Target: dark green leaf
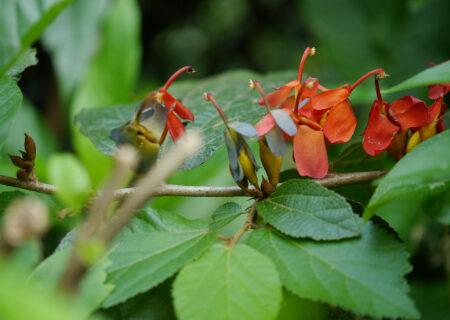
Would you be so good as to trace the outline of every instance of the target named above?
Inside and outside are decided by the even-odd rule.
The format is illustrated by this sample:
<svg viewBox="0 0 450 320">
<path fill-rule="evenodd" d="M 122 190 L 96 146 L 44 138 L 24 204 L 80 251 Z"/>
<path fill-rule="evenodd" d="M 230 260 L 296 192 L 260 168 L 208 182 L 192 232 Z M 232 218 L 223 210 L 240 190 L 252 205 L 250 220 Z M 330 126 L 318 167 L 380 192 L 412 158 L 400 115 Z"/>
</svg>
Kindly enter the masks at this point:
<svg viewBox="0 0 450 320">
<path fill-rule="evenodd" d="M 386 90 L 381 91 L 384 93 L 391 93 L 408 89 L 416 87 L 425 86 L 435 84 L 441 84 L 450 83 L 450 61 L 448 61 L 443 63 L 429 68 L 396 85 Z"/>
<path fill-rule="evenodd" d="M 126 320 L 146 320 L 150 319 L 159 320 L 176 320 L 171 296 L 172 279 L 169 279 L 147 292 L 134 297 L 119 305 L 109 309 L 105 312 L 109 319 Z"/>
<path fill-rule="evenodd" d="M 247 71 L 233 71 L 209 78 L 198 80 L 191 80 L 175 82 L 168 91 L 181 100 L 194 114 L 195 121 L 187 126 L 187 130 L 201 130 L 204 134 L 204 145 L 198 153 L 184 165 L 184 169 L 192 168 L 204 162 L 224 143 L 222 134 L 224 127 L 222 120 L 211 103 L 204 100 L 203 92 L 211 92 L 221 106 L 230 121 L 240 120 L 239 121 L 254 124 L 262 118 L 266 112 L 264 108 L 257 103 L 258 99 L 256 93 L 252 92 L 248 85 L 248 78 L 259 79 L 267 90 L 278 86 L 295 77 L 294 73 L 276 73 L 263 76 Z M 107 108 L 84 110 L 76 117 L 76 121 L 82 133 L 88 137 L 101 152 L 111 155 L 114 151 L 114 143 L 109 138 L 109 134 L 113 128 L 117 127 L 130 120 L 135 109 L 140 103 L 123 105 Z"/>
<path fill-rule="evenodd" d="M 0 148 L 8 137 L 13 126 L 16 120 L 16 115 L 22 102 L 22 94 L 19 88 L 13 80 L 6 77 L 0 78 L 0 124 L 1 122 L 0 131 Z"/>
<path fill-rule="evenodd" d="M 283 293 L 283 300 L 281 309 L 279 314 L 276 320 L 319 320 L 336 319 L 343 320 L 340 318 L 333 317 L 332 308 L 325 304 L 307 299 L 301 298 L 293 294 L 286 289 Z"/>
<path fill-rule="evenodd" d="M 380 154 L 374 157 L 367 154 L 364 150 L 362 146 L 362 142 L 357 142 L 350 145 L 343 150 L 333 161 L 330 165 L 331 170 L 337 172 L 351 172 L 366 171 L 383 170 L 385 166 L 384 165 L 384 161 L 386 157 L 386 152 Z"/>
<path fill-rule="evenodd" d="M 241 215 L 242 209 L 240 205 L 236 203 L 232 202 L 227 202 L 218 207 L 215 211 L 212 216 L 212 221 L 210 225 L 210 230 L 216 231 L 222 228 Z"/>
<path fill-rule="evenodd" d="M 260 229 L 253 232 L 250 237 L 249 244 L 272 259 L 278 270 L 285 287 L 300 297 L 335 305 L 351 310 L 357 313 L 370 315 L 376 318 L 387 317 L 416 318 L 420 317 L 412 302 L 407 295 L 408 287 L 403 275 L 411 270 L 411 266 L 407 263 L 408 254 L 402 245 L 381 229 L 368 222 L 362 230 L 362 238 L 336 242 L 318 242 L 288 238 L 273 230 L 265 229 Z"/>
<path fill-rule="evenodd" d="M 171 232 L 153 232 L 130 234 L 123 235 L 118 240 L 119 244 L 117 248 L 111 253 L 110 257 L 112 264 L 108 270 L 108 283 L 113 284 L 115 287 L 112 293 L 105 301 L 103 306 L 108 307 L 124 301 L 140 293 L 147 291 L 172 275 L 176 272 L 184 265 L 197 257 L 213 244 L 216 238 L 215 233 L 194 231 L 190 232 L 175 233 Z"/>
<path fill-rule="evenodd" d="M 386 176 L 382 178 L 364 213 L 364 218 L 367 220 L 373 215 L 380 206 L 396 198 L 408 198 L 423 201 L 432 196 L 448 192 L 450 184 L 450 147 L 450 131 L 447 130 L 427 140 L 420 144 L 399 161 Z"/>
<path fill-rule="evenodd" d="M 263 217 L 266 221 L 285 234 L 296 237 L 309 237 L 318 240 L 335 240 L 345 238 L 358 236 L 360 233 L 360 226 L 356 215 L 354 215 L 350 206 L 343 197 L 311 181 L 305 180 L 291 180 L 284 183 L 268 198 L 257 203 L 258 214 Z"/>
<path fill-rule="evenodd" d="M 224 320 L 245 319 L 256 319 L 260 320 L 269 319 L 275 319 L 278 312 L 282 296 L 281 286 L 277 272 L 272 262 L 266 257 L 246 245 L 240 245 L 229 247 L 217 244 L 199 259 L 183 268 L 175 280 L 173 287 L 173 294 L 176 313 L 179 319 L 191 319 L 206 320 L 219 318 Z"/>
<path fill-rule="evenodd" d="M 423 208 L 426 214 L 435 220 L 445 225 L 450 225 L 450 192 L 447 191 L 430 198 L 424 203 Z M 450 183 L 446 183 L 448 191 L 450 188 Z"/>
<path fill-rule="evenodd" d="M 38 38 L 43 31 L 53 20 L 72 0 L 55 0 L 51 1 L 31 0 L 19 0 L 15 1 L 5 0 L 0 0 L 0 62 L 0 78 L 7 73 L 11 74 L 11 67 L 17 71 L 17 67 L 16 60 L 24 59 L 23 57 L 28 55 L 26 52 L 29 48 Z M 30 63 L 29 57 L 27 62 L 23 64 L 23 68 Z"/>
<path fill-rule="evenodd" d="M 18 80 L 19 76 L 18 75 L 24 71 L 27 67 L 32 66 L 37 64 L 38 62 L 36 55 L 36 50 L 33 48 L 29 48 L 24 51 L 9 69 L 7 70 L 6 75 L 15 80 Z"/>
</svg>

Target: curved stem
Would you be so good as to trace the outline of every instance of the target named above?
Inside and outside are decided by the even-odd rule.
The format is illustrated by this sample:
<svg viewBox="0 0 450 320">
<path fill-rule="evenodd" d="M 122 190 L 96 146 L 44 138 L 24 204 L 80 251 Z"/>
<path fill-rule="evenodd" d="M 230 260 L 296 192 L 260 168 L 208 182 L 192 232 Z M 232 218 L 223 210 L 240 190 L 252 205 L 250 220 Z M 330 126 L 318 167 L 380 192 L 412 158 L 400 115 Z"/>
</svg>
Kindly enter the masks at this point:
<svg viewBox="0 0 450 320">
<path fill-rule="evenodd" d="M 228 128 L 228 120 L 225 115 L 224 113 L 211 93 L 206 93 L 205 92 L 204 97 L 206 101 L 210 101 L 214 106 L 218 112 L 225 124 Z"/>
<path fill-rule="evenodd" d="M 229 246 L 233 246 L 237 243 L 244 233 L 250 229 L 252 225 L 254 218 L 256 214 L 256 205 L 257 201 L 255 201 L 252 205 L 248 213 L 248 214 L 247 218 L 242 226 L 231 239 L 228 244 Z"/>
<path fill-rule="evenodd" d="M 165 84 L 161 89 L 164 91 L 166 91 L 172 83 L 178 76 L 184 72 L 193 73 L 196 71 L 191 67 L 193 66 L 184 66 L 177 71 L 169 78 Z"/>
<path fill-rule="evenodd" d="M 265 106 L 269 114 L 271 113 L 270 105 L 266 94 L 264 90 L 259 82 L 260 81 L 251 81 L 251 87 L 253 86 L 258 89 L 259 92 L 262 97 L 265 104 Z"/>
<path fill-rule="evenodd" d="M 301 61 L 299 67 L 297 80 L 301 83 L 302 79 L 302 75 L 305 62 L 306 62 L 306 59 L 310 54 L 311 56 L 315 54 L 315 48 L 313 47 L 314 48 L 307 47 L 304 52 L 302 56 Z"/>
<path fill-rule="evenodd" d="M 379 105 L 381 106 L 383 105 L 383 101 L 381 95 L 379 84 L 378 77 L 375 77 L 375 85 L 377 97 Z"/>
<path fill-rule="evenodd" d="M 349 91 L 351 92 L 360 84 L 369 77 L 375 74 L 380 74 L 384 73 L 384 69 L 382 68 L 377 68 L 367 73 L 360 78 L 351 86 Z"/>
</svg>

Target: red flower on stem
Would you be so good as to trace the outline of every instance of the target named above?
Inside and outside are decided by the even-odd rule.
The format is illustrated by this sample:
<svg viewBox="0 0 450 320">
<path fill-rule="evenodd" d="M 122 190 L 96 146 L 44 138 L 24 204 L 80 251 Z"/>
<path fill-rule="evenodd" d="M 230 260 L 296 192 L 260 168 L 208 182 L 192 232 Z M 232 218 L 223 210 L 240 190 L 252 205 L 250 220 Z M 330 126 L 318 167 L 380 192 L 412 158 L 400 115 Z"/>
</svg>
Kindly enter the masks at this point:
<svg viewBox="0 0 450 320">
<path fill-rule="evenodd" d="M 370 112 L 368 124 L 364 132 L 363 148 L 370 156 L 375 156 L 384 151 L 387 150 L 392 157 L 397 160 L 401 159 L 402 157 L 419 143 L 427 139 L 438 132 L 441 132 L 444 128 L 442 116 L 445 110 L 445 105 L 441 99 L 437 100 L 428 108 L 423 101 L 412 96 L 406 96 L 399 99 L 391 104 L 382 100 L 378 81 L 380 77 L 375 77 L 375 83 L 377 98 L 374 102 Z M 407 143 L 409 130 L 411 134 Z"/>
<path fill-rule="evenodd" d="M 428 92 L 428 98 L 434 100 L 436 100 L 444 97 L 450 90 L 450 83 L 446 83 L 444 84 L 437 84 L 428 86 L 429 91 Z M 430 62 L 426 63 L 431 66 L 436 66 L 437 64 Z"/>
<path fill-rule="evenodd" d="M 190 66 L 185 66 L 176 71 L 158 91 L 152 92 L 149 94 L 142 104 L 143 105 L 147 104 L 152 99 L 156 99 L 159 103 L 163 103 L 168 110 L 167 124 L 160 140 L 160 145 L 164 141 L 168 131 L 169 132 L 174 142 L 184 135 L 185 131 L 185 127 L 177 115 L 182 119 L 194 121 L 194 117 L 191 111 L 171 95 L 167 90 L 175 79 L 184 72 L 193 73 L 196 71 Z"/>
</svg>

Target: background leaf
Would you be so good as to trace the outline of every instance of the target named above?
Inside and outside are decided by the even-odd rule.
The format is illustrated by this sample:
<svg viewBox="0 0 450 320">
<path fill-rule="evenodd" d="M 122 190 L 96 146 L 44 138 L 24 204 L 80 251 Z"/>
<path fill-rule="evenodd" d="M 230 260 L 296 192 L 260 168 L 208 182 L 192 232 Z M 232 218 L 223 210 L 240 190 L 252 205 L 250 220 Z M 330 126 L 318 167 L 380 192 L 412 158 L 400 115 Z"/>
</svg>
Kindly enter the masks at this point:
<svg viewBox="0 0 450 320">
<path fill-rule="evenodd" d="M 183 169 L 189 169 L 199 165 L 208 159 L 218 148 L 224 144 L 223 134 L 224 126 L 222 120 L 213 106 L 202 97 L 205 92 L 209 92 L 213 94 L 229 120 L 237 120 L 254 124 L 266 113 L 265 109 L 258 104 L 258 95 L 248 87 L 248 79 L 258 79 L 267 91 L 295 78 L 295 74 L 290 72 L 274 73 L 263 76 L 247 71 L 241 70 L 224 73 L 220 75 L 199 80 L 189 80 L 176 82 L 170 87 L 169 92 L 182 101 L 194 114 L 195 121 L 187 125 L 187 130 L 201 130 L 204 134 L 204 145 L 198 153 L 184 164 Z M 88 137 L 101 152 L 111 155 L 115 149 L 115 144 L 109 137 L 111 130 L 130 120 L 133 113 L 139 102 L 107 108 L 84 110 L 76 117 L 76 122 L 80 127 L 81 132 Z"/>
<path fill-rule="evenodd" d="M 396 85 L 386 90 L 381 91 L 384 93 L 391 93 L 408 89 L 416 87 L 426 86 L 434 84 L 441 84 L 450 83 L 450 61 L 448 61 L 429 68 Z"/>
<path fill-rule="evenodd" d="M 283 285 L 298 296 L 309 299 L 343 307 L 357 313 L 370 315 L 376 318 L 391 317 L 418 318 L 418 314 L 412 302 L 407 296 L 408 286 L 403 276 L 412 269 L 407 260 L 408 254 L 401 245 L 385 232 L 368 222 L 362 230 L 361 238 L 336 242 L 317 242 L 288 238 L 273 230 L 261 229 L 252 232 L 248 243 L 262 253 L 270 257 L 275 264 L 280 274 Z"/>
<path fill-rule="evenodd" d="M 22 102 L 22 94 L 20 90 L 14 81 L 6 77 L 2 77 L 4 78 L 0 78 L 0 124 L 1 122 L 0 131 L 0 149 L 8 137 L 13 126 L 16 120 L 16 115 Z"/>
<path fill-rule="evenodd" d="M 384 162 L 387 155 L 385 152 L 380 154 L 376 156 L 371 156 L 367 154 L 364 150 L 362 146 L 362 142 L 359 141 L 348 146 L 342 151 L 337 156 L 330 165 L 330 171 L 339 172 L 349 172 L 368 171 L 383 170 L 385 166 Z"/>
<path fill-rule="evenodd" d="M 0 5 L 1 9 L 0 14 L 0 78 L 7 72 L 38 38 L 45 28 L 72 0 L 53 0 L 49 1 L 35 0 L 19 0 L 15 1 L 5 0 L 1 0 Z"/>
<path fill-rule="evenodd" d="M 288 235 L 296 237 L 310 237 L 317 240 L 333 240 L 358 236 L 360 233 L 358 219 L 353 213 L 350 206 L 343 197 L 311 181 L 305 180 L 290 180 L 278 187 L 274 193 L 264 200 L 257 203 L 258 214 L 262 217 L 269 223 L 282 232 Z"/>
<path fill-rule="evenodd" d="M 240 319 L 275 319 L 278 312 L 282 294 L 281 287 L 276 269 L 270 260 L 253 249 L 245 245 L 237 245 L 233 247 L 227 247 L 217 244 L 199 259 L 183 268 L 175 280 L 173 287 L 173 294 L 176 313 L 179 319 L 196 319 L 200 320 L 219 319 L 225 320 Z"/>
<path fill-rule="evenodd" d="M 447 130 L 427 140 L 420 144 L 399 161 L 386 176 L 382 178 L 364 213 L 364 218 L 367 220 L 373 215 L 380 206 L 396 198 L 411 198 L 419 201 L 423 201 L 432 196 L 443 194 L 449 190 L 450 184 L 450 165 L 448 161 L 450 158 L 450 149 L 446 146 L 450 145 L 450 131 Z"/>
</svg>

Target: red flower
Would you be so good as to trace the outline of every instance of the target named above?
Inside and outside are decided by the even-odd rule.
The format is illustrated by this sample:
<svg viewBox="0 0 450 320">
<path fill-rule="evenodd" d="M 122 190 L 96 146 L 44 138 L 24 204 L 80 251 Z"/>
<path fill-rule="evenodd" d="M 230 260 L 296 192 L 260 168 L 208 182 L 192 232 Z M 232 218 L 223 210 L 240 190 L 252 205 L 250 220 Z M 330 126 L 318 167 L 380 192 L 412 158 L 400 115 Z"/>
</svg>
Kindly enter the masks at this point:
<svg viewBox="0 0 450 320">
<path fill-rule="evenodd" d="M 428 98 L 434 100 L 436 100 L 444 97 L 450 90 L 450 83 L 446 83 L 444 84 L 437 84 L 428 86 L 429 91 L 428 92 Z M 431 66 L 436 66 L 437 64 L 429 62 L 427 64 Z"/>
<path fill-rule="evenodd" d="M 382 100 L 379 88 L 378 79 L 376 77 L 375 82 L 377 97 L 373 104 L 370 114 L 368 123 L 364 133 L 363 148 L 369 155 L 374 156 L 386 150 L 394 159 L 398 160 L 419 143 L 422 141 L 443 130 L 443 121 L 441 116 L 445 110 L 445 104 L 443 105 L 442 99 L 436 101 L 428 108 L 424 102 L 412 96 L 406 96 L 399 99 L 391 104 Z M 408 130 L 412 132 L 407 145 L 408 134 Z"/>
<path fill-rule="evenodd" d="M 152 99 L 156 99 L 160 103 L 164 103 L 164 104 L 168 110 L 168 114 L 167 123 L 165 130 L 161 138 L 161 144 L 164 140 L 168 130 L 174 142 L 184 135 L 185 131 L 185 127 L 179 118 L 175 114 L 175 113 L 182 119 L 194 121 L 194 117 L 191 111 L 187 108 L 179 101 L 173 97 L 170 93 L 167 92 L 168 88 L 177 77 L 184 72 L 192 73 L 196 71 L 190 66 L 185 66 L 180 69 L 173 74 L 167 81 L 164 86 L 159 89 L 158 91 L 150 93 L 143 103 Z"/>
</svg>

